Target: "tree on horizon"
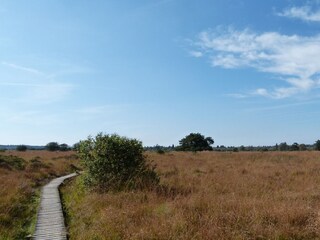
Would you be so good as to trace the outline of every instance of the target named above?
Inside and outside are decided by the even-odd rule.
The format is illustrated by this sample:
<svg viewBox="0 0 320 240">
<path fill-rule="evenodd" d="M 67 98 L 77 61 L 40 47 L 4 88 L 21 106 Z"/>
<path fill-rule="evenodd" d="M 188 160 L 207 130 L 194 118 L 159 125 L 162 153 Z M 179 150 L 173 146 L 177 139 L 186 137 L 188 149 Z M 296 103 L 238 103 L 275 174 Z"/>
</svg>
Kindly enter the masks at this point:
<svg viewBox="0 0 320 240">
<path fill-rule="evenodd" d="M 200 151 L 211 151 L 214 149 L 210 146 L 215 143 L 212 137 L 206 137 L 203 135 L 199 133 L 191 133 L 179 141 L 179 145 L 180 144 L 176 149 L 176 150 L 181 151 L 195 151 L 193 152 Z"/>
<path fill-rule="evenodd" d="M 314 145 L 314 149 L 318 151 L 320 151 L 320 140 L 317 140 Z"/>
</svg>

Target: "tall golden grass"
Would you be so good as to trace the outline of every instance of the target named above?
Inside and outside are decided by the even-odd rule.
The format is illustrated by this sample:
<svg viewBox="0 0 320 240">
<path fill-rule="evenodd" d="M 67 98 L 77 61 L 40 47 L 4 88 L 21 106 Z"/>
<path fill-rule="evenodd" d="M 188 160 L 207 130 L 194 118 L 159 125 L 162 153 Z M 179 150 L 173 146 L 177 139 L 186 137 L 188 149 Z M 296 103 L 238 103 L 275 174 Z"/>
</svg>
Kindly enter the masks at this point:
<svg viewBox="0 0 320 240">
<path fill-rule="evenodd" d="M 161 183 L 164 187 L 151 191 L 137 191 L 109 193 L 103 193 L 89 192 L 81 187 L 81 177 L 63 187 L 63 196 L 68 219 L 70 238 L 79 240 L 92 239 L 232 239 L 320 239 L 320 152 L 248 152 L 230 153 L 208 152 L 195 153 L 174 152 L 162 155 L 154 153 L 147 153 L 148 157 L 158 165 L 157 171 L 161 176 Z"/>
<path fill-rule="evenodd" d="M 37 208 L 39 199 L 39 189 L 43 184 L 56 176 L 63 175 L 71 171 L 73 171 L 72 166 L 78 164 L 78 160 L 74 156 L 74 152 L 67 152 L 29 151 L 23 152 L 11 151 L 7 151 L 0 154 L 7 156 L 17 156 L 26 160 L 26 164 L 25 169 L 21 170 L 11 168 L 0 164 L 0 239 L 25 239 L 26 236 L 32 232 Z"/>
</svg>

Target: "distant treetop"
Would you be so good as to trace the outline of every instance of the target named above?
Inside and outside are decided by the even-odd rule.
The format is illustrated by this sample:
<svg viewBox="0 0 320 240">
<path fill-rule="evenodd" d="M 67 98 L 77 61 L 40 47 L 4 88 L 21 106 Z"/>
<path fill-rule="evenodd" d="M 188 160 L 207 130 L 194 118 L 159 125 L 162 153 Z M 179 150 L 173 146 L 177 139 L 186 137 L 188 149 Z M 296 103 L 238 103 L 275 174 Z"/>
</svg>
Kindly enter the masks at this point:
<svg viewBox="0 0 320 240">
<path fill-rule="evenodd" d="M 199 134 L 201 133 L 191 133 L 179 141 L 179 145 L 180 144 L 176 149 L 179 151 L 195 151 L 193 152 L 200 151 L 211 151 L 214 149 L 210 146 L 213 144 L 214 144 L 214 140 L 210 137 L 204 137 L 206 136 Z"/>
<path fill-rule="evenodd" d="M 45 146 L 46 150 L 51 151 L 58 151 L 59 149 L 59 144 L 56 142 L 50 142 Z"/>
<path fill-rule="evenodd" d="M 28 149 L 26 145 L 18 145 L 16 148 L 17 151 L 26 151 Z"/>
</svg>

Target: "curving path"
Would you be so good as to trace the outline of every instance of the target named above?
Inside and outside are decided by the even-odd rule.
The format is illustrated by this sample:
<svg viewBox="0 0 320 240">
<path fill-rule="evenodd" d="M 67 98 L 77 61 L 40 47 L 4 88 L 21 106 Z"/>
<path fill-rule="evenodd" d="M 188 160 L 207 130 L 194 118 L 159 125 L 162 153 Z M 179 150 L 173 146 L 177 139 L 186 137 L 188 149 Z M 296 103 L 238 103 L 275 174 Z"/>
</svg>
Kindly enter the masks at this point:
<svg viewBox="0 0 320 240">
<path fill-rule="evenodd" d="M 36 227 L 33 237 L 34 240 L 67 240 L 67 232 L 65 227 L 64 220 L 58 187 L 65 179 L 73 177 L 78 174 L 74 173 L 61 177 L 57 178 L 53 180 L 43 187 L 41 195 L 41 200 L 40 207 L 38 213 Z"/>
</svg>

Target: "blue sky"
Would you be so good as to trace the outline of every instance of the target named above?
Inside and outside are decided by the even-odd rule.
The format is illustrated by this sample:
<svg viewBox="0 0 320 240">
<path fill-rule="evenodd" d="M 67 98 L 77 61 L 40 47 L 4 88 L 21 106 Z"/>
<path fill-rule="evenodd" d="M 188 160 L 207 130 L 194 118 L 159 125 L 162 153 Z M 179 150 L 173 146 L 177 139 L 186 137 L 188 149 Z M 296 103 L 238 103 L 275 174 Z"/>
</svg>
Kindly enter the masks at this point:
<svg viewBox="0 0 320 240">
<path fill-rule="evenodd" d="M 45 144 L 51 141 L 71 144 L 99 132 L 114 133 L 140 139 L 146 145 L 166 145 L 177 144 L 180 139 L 191 132 L 198 132 L 214 138 L 216 145 L 269 145 L 282 142 L 312 143 L 320 137 L 320 87 L 320 1 L 270 0 L 266 1 L 248 0 L 203 0 L 199 1 L 183 0 L 157 0 L 113 1 L 95 0 L 91 1 L 33 0 L 26 1 L 4 0 L 0 3 L 0 102 L 0 144 Z"/>
</svg>

